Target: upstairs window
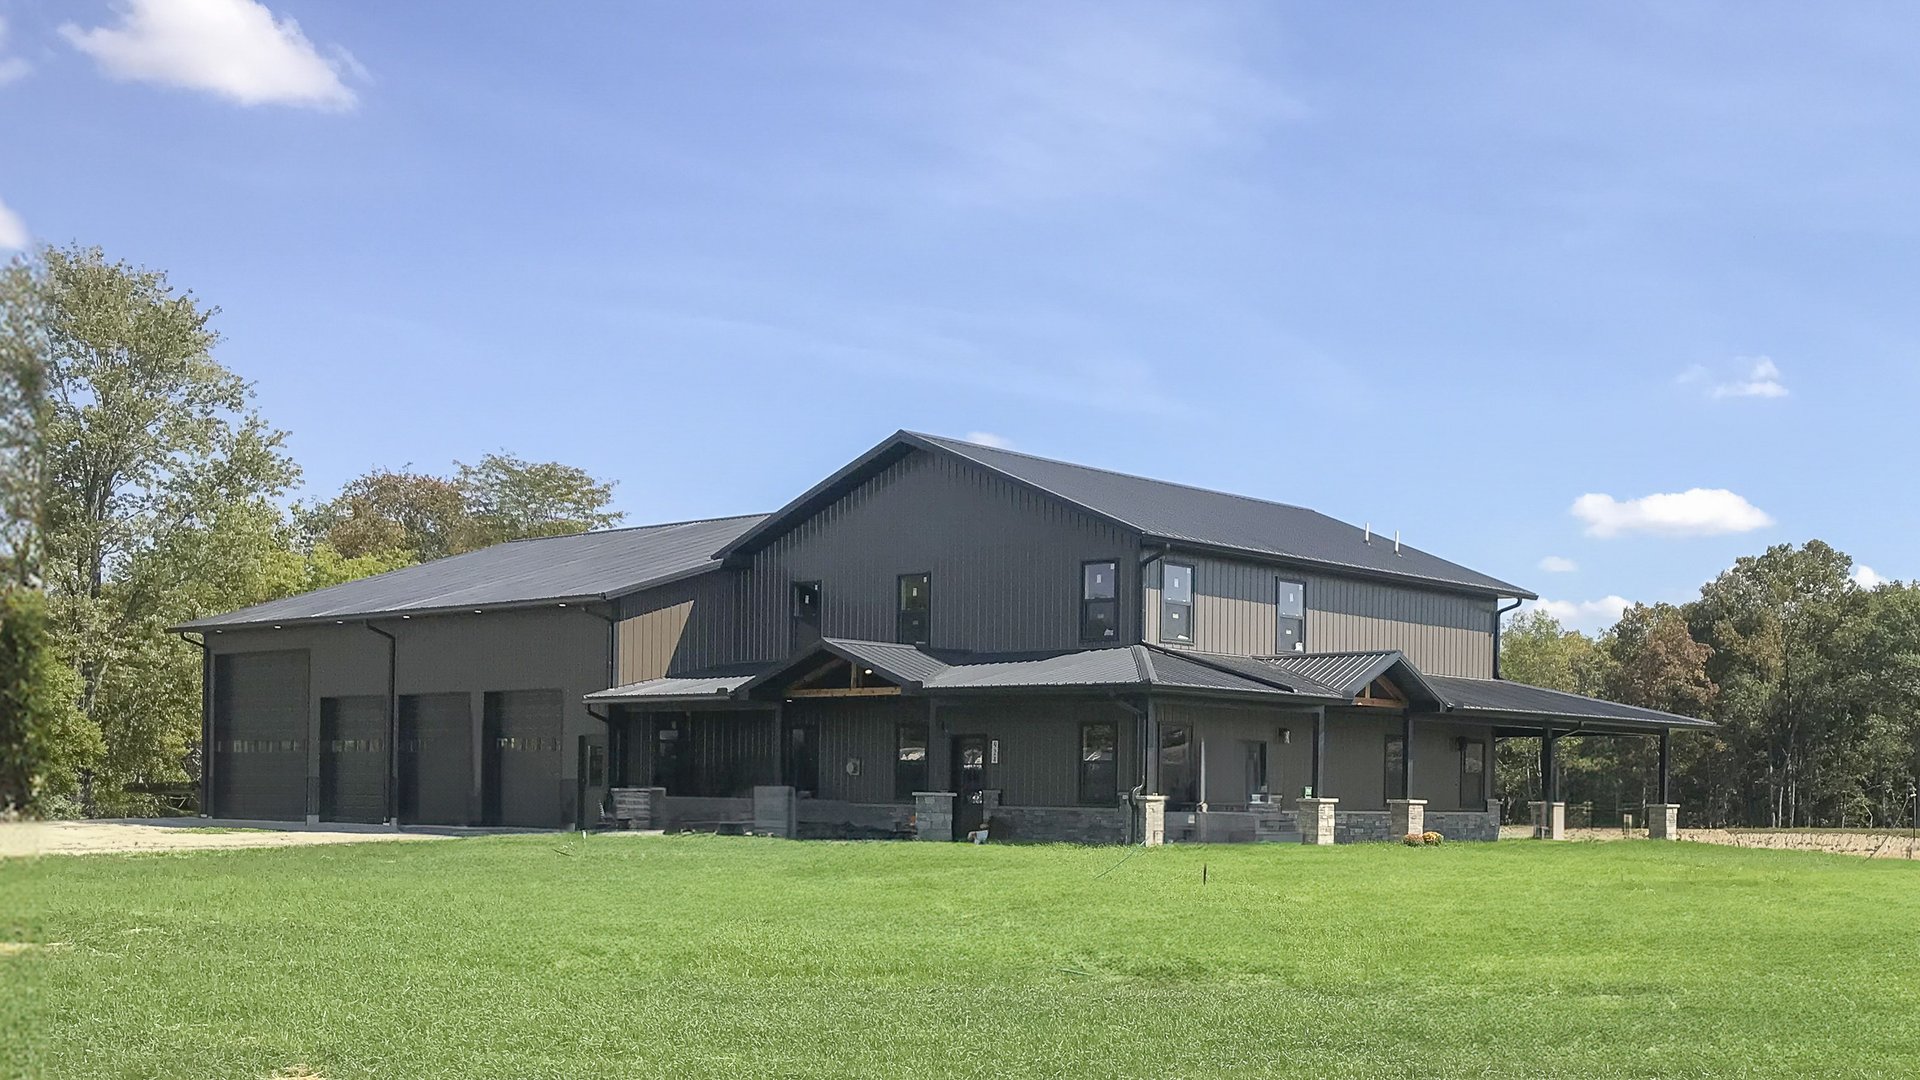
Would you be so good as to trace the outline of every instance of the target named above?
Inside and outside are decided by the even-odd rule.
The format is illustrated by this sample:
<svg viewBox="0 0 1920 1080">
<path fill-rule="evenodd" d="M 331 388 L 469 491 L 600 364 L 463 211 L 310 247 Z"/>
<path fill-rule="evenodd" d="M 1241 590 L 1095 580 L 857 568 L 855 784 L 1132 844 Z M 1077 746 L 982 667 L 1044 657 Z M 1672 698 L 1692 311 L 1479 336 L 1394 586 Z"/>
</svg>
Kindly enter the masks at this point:
<svg viewBox="0 0 1920 1080">
<path fill-rule="evenodd" d="M 793 583 L 791 603 L 792 645 L 796 648 L 810 644 L 821 638 L 821 610 L 822 588 L 819 581 L 803 581 Z"/>
<path fill-rule="evenodd" d="M 896 639 L 900 643 L 922 645 L 929 643 L 931 599 L 931 574 L 923 573 L 899 575 Z"/>
<path fill-rule="evenodd" d="M 1194 643 L 1193 618 L 1193 569 L 1190 565 L 1163 563 L 1162 576 L 1160 637 L 1162 641 L 1189 644 Z"/>
<path fill-rule="evenodd" d="M 1304 591 L 1304 583 L 1279 579 L 1277 583 L 1276 606 L 1277 610 L 1276 651 L 1283 653 L 1306 650 Z"/>
<path fill-rule="evenodd" d="M 1081 724 L 1081 747 L 1078 792 L 1080 803 L 1092 805 L 1109 805 L 1117 799 L 1117 728 L 1113 723 L 1099 722 Z"/>
<path fill-rule="evenodd" d="M 1082 565 L 1082 589 L 1080 639 L 1086 643 L 1110 643 L 1118 640 L 1117 562 L 1087 562 Z"/>
</svg>

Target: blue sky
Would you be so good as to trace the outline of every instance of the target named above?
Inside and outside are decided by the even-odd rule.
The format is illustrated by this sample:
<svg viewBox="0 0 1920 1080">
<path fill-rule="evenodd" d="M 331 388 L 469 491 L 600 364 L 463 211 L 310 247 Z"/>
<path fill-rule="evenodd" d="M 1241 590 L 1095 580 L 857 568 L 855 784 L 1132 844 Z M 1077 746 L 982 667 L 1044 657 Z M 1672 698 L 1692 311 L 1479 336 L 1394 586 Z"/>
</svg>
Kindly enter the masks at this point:
<svg viewBox="0 0 1920 1080">
<path fill-rule="evenodd" d="M 1578 626 L 1601 625 L 1620 600 L 1683 600 L 1738 555 L 1819 536 L 1888 579 L 1920 575 L 1912 427 L 1920 386 L 1920 310 L 1913 298 L 1920 183 L 1920 11 L 1892 5 L 1334 5 L 812 4 L 346 5 L 287 0 L 137 0 L 36 5 L 0 0 L 0 245 L 78 240 L 157 268 L 223 309 L 221 360 L 251 379 L 320 496 L 374 465 L 444 469 L 494 448 L 579 464 L 619 481 L 618 504 L 636 522 L 771 509 L 898 427 L 992 437 L 1022 450 L 1315 507 L 1535 589 Z"/>
</svg>

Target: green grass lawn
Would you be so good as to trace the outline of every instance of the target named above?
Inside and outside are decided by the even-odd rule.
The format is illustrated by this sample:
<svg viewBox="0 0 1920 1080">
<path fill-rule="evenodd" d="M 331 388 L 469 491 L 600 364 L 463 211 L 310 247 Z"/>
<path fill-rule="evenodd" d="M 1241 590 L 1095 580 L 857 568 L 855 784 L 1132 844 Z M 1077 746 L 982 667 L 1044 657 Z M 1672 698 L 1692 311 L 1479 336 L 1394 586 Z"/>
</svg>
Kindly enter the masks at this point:
<svg viewBox="0 0 1920 1080">
<path fill-rule="evenodd" d="M 322 1077 L 932 1076 L 1247 1077 L 1697 1077 L 1920 1076 L 1920 864 L 1660 843 L 1180 847 L 1142 851 L 1036 846 L 798 843 L 752 839 L 516 836 L 442 842 L 0 861 L 0 957 L 0 1073 L 13 1077 L 262 1077 L 303 1064 Z"/>
</svg>

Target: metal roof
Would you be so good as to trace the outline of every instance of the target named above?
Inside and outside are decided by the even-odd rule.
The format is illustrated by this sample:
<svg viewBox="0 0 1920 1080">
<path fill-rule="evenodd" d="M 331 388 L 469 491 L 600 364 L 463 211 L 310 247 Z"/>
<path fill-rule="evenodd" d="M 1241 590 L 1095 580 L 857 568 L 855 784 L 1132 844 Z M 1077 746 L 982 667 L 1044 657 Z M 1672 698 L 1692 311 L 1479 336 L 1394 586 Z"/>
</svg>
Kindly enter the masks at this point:
<svg viewBox="0 0 1920 1080">
<path fill-rule="evenodd" d="M 493 609 L 546 603 L 599 601 L 695 574 L 718 565 L 712 553 L 763 520 L 765 515 L 748 515 L 513 541 L 219 615 L 188 621 L 173 629 L 192 630 Z"/>
<path fill-rule="evenodd" d="M 1135 532 L 1150 541 L 1190 545 L 1500 596 L 1534 598 L 1530 591 L 1404 544 L 1396 551 L 1391 539 L 1375 534 L 1369 544 L 1364 530 L 1306 508 L 1109 471 L 929 434 L 900 431 L 746 532 L 720 553 L 722 557 L 754 551 L 799 521 L 819 510 L 870 474 L 916 449 L 956 456 Z"/>
<path fill-rule="evenodd" d="M 1605 729 L 1714 728 L 1711 722 L 1508 681 L 1422 674 L 1398 651 L 1307 653 L 1261 658 L 1192 652 L 1155 645 L 1136 645 L 1044 654 L 984 654 L 936 653 L 898 643 L 824 639 L 776 666 L 761 665 L 757 674 L 738 668 L 649 681 L 586 695 L 588 703 L 675 703 L 740 701 L 755 687 L 779 680 L 782 673 L 801 670 L 824 652 L 870 666 L 909 693 L 926 695 L 1025 690 L 1170 690 L 1204 694 L 1262 697 L 1304 705 L 1352 700 L 1373 679 L 1390 670 L 1412 697 L 1416 714 L 1432 712 L 1489 720 L 1563 721 Z"/>
<path fill-rule="evenodd" d="M 588 704 L 664 703 L 670 700 L 725 700 L 754 676 L 750 673 L 719 676 L 698 676 L 659 678 L 612 688 L 585 695 L 584 699 Z"/>
<path fill-rule="evenodd" d="M 1717 726 L 1714 722 L 1503 680 L 1427 675 L 1426 680 L 1440 696 L 1448 712 L 1509 715 L 1517 717 L 1589 721 L 1632 727 L 1673 728 L 1677 727 L 1710 728 Z"/>
</svg>

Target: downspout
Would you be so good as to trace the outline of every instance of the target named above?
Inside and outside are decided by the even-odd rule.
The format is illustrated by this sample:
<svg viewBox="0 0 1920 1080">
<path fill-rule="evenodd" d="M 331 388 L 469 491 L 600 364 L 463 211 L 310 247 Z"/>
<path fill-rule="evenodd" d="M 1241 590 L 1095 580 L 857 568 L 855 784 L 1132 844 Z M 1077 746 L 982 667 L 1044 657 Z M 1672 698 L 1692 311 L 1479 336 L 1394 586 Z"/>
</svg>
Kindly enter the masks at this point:
<svg viewBox="0 0 1920 1080">
<path fill-rule="evenodd" d="M 197 646 L 202 652 L 202 704 L 201 775 L 200 782 L 199 817 L 207 818 L 211 817 L 213 760 L 214 758 L 212 704 L 212 655 L 203 631 L 197 641 L 187 637 L 187 632 L 181 632 L 181 638 Z"/>
<path fill-rule="evenodd" d="M 1496 681 L 1502 678 L 1501 669 L 1501 633 L 1504 616 L 1508 613 L 1518 608 L 1524 601 L 1516 597 L 1511 605 L 1496 608 L 1493 632 L 1493 677 Z"/>
<path fill-rule="evenodd" d="M 1144 557 L 1138 562 L 1136 577 L 1136 643 L 1144 644 L 1146 640 L 1145 631 L 1145 623 L 1147 610 L 1146 591 L 1146 568 L 1154 562 L 1167 556 L 1171 551 L 1171 546 L 1164 543 L 1159 546 L 1158 552 Z"/>
<path fill-rule="evenodd" d="M 387 785 L 388 823 L 397 830 L 400 826 L 399 812 L 400 748 L 397 685 L 397 638 L 392 634 L 376 626 L 370 621 L 364 621 L 362 626 L 386 639 L 388 651 L 387 709 L 389 752 Z"/>
<path fill-rule="evenodd" d="M 583 605 L 581 611 L 607 622 L 605 688 L 612 689 L 617 683 L 617 620 L 614 614 L 603 614 Z M 580 739 L 582 750 L 576 755 L 575 802 L 575 825 L 584 832 L 587 822 L 587 810 L 584 804 L 587 776 L 585 772 L 585 735 Z M 603 721 L 607 730 L 607 751 L 610 774 L 614 738 L 611 714 L 605 715 L 594 714 L 592 708 L 583 706 L 589 717 Z M 617 611 L 615 603 L 609 600 L 609 611 Z"/>
</svg>

